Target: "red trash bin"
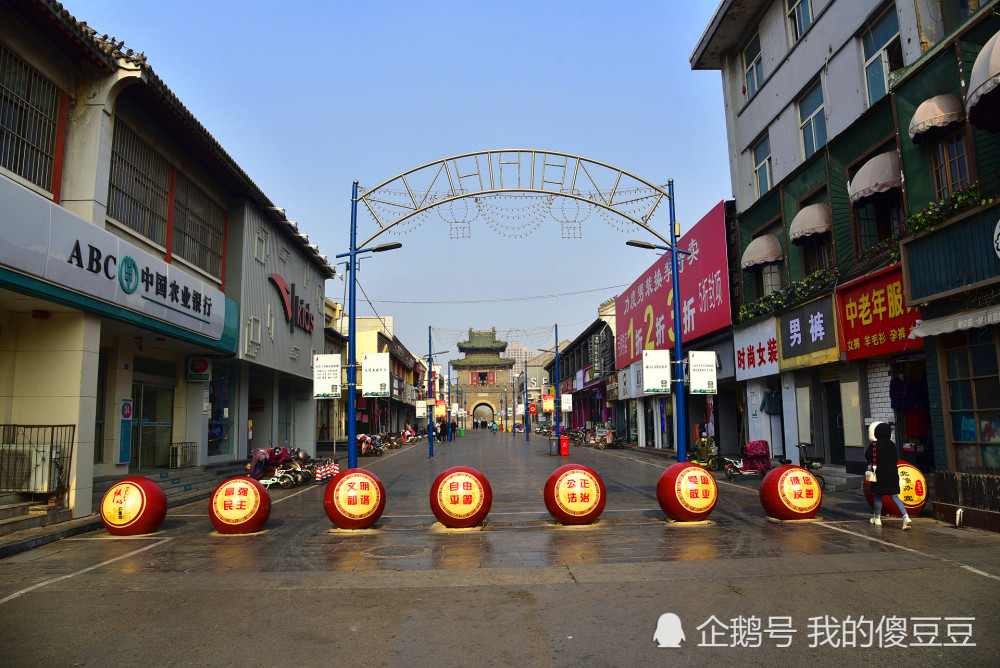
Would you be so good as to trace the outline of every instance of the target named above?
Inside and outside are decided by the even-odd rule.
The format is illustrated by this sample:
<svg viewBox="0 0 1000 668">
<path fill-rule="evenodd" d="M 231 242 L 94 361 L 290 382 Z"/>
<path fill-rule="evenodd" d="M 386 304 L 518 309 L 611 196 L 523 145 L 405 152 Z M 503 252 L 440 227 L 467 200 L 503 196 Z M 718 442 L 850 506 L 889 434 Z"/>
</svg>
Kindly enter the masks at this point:
<svg viewBox="0 0 1000 668">
<path fill-rule="evenodd" d="M 569 452 L 569 436 L 560 436 L 560 450 L 562 456 L 568 456 Z"/>
</svg>

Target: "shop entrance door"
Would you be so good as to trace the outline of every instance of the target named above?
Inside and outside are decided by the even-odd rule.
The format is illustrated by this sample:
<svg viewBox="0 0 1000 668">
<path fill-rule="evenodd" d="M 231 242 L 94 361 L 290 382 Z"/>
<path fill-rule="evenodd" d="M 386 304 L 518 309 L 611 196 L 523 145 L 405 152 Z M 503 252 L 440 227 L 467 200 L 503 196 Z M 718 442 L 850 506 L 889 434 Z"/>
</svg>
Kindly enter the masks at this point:
<svg viewBox="0 0 1000 668">
<path fill-rule="evenodd" d="M 828 382 L 823 384 L 826 404 L 826 413 L 828 425 L 830 459 L 831 463 L 841 464 L 845 463 L 845 450 L 844 429 L 840 389 L 839 382 Z"/>
<path fill-rule="evenodd" d="M 131 459 L 129 465 L 129 472 L 153 468 L 167 468 L 169 464 L 169 451 L 172 440 L 172 418 L 174 389 L 140 382 L 135 382 L 132 389 L 133 405 Z"/>
</svg>

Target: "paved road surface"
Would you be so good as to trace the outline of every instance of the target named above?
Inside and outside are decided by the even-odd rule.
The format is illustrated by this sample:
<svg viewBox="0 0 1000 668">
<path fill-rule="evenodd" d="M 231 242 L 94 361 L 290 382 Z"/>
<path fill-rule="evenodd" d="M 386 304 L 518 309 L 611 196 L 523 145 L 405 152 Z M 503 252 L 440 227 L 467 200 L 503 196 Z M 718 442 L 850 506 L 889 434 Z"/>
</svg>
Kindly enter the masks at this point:
<svg viewBox="0 0 1000 668">
<path fill-rule="evenodd" d="M 868 664 L 994 665 L 1000 642 L 1000 536 L 919 518 L 912 531 L 902 532 L 896 519 L 872 527 L 864 499 L 856 494 L 827 494 L 817 521 L 780 522 L 767 518 L 759 505 L 756 479 L 719 480 L 720 499 L 708 522 L 689 525 L 667 521 L 655 500 L 655 484 L 669 461 L 632 451 L 572 448 L 570 457 L 549 457 L 546 439 L 472 432 L 452 443 L 435 442 L 435 458 L 429 460 L 426 441 L 383 457 L 359 460 L 385 484 L 388 504 L 376 529 L 352 532 L 334 529 L 322 510 L 322 485 L 274 492 L 272 514 L 265 531 L 248 537 L 215 534 L 203 502 L 173 509 L 157 534 L 125 539 L 97 530 L 0 561 L 0 665 L 245 665 L 470 666 L 685 665 Z M 600 473 L 609 493 L 606 509 L 596 525 L 569 528 L 555 524 L 543 506 L 542 489 L 551 470 L 568 461 L 586 464 Z M 490 481 L 495 501 L 483 527 L 451 531 L 436 524 L 428 502 L 430 484 L 441 471 L 458 464 L 479 468 Z M 680 623 L 685 638 L 677 648 L 662 648 L 652 639 L 665 612 L 677 615 L 656 637 L 670 640 Z"/>
</svg>

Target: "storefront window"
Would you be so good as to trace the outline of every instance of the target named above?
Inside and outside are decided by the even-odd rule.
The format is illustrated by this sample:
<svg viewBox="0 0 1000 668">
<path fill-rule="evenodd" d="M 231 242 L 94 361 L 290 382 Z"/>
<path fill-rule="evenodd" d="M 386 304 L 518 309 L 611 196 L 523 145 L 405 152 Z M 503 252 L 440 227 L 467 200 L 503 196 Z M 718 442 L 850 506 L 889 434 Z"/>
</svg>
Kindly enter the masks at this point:
<svg viewBox="0 0 1000 668">
<path fill-rule="evenodd" d="M 235 413 L 235 388 L 232 369 L 214 362 L 212 372 L 212 380 L 209 385 L 210 416 L 208 430 L 208 457 L 233 454 L 233 417 Z"/>
<path fill-rule="evenodd" d="M 998 373 L 997 344 L 994 327 L 949 333 L 941 337 L 944 350 L 949 416 L 948 422 L 954 448 L 956 469 L 962 471 L 982 466 L 991 468 L 1000 466 L 1000 377 Z"/>
</svg>

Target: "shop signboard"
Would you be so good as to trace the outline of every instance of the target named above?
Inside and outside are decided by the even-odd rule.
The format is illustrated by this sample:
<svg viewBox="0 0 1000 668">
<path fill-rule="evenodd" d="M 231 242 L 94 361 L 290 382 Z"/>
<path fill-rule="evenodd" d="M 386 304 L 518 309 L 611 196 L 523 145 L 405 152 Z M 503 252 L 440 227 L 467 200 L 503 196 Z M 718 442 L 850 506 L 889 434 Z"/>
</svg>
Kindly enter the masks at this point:
<svg viewBox="0 0 1000 668">
<path fill-rule="evenodd" d="M 225 326 L 226 296 L 211 279 L 207 282 L 181 268 L 181 263 L 167 263 L 159 256 L 153 255 L 8 179 L 0 179 L 0 242 L 4 249 L 0 264 L 59 287 L 187 330 L 217 341 L 221 339 Z"/>
<path fill-rule="evenodd" d="M 779 373 L 779 355 L 777 333 L 777 319 L 769 318 L 748 326 L 734 330 L 734 343 L 736 366 L 736 378 L 738 382 Z"/>
<path fill-rule="evenodd" d="M 210 382 L 212 370 L 211 358 L 200 356 L 191 356 L 187 358 L 186 373 L 188 382 Z"/>
<path fill-rule="evenodd" d="M 554 412 L 554 395 L 550 394 L 544 394 L 542 398 L 543 400 L 543 412 L 550 413 Z"/>
<path fill-rule="evenodd" d="M 362 358 L 362 397 L 389 397 L 390 379 L 390 358 L 389 353 L 363 353 Z"/>
<path fill-rule="evenodd" d="M 782 370 L 818 365 L 839 360 L 839 347 L 837 342 L 835 312 L 832 295 L 828 295 L 792 309 L 779 315 L 779 365 Z"/>
<path fill-rule="evenodd" d="M 715 351 L 689 351 L 688 355 L 689 383 L 690 392 L 694 394 L 717 394 L 716 355 Z"/>
<path fill-rule="evenodd" d="M 643 394 L 669 394 L 671 390 L 671 354 L 669 350 L 644 350 L 642 356 L 642 382 Z"/>
<path fill-rule="evenodd" d="M 910 333 L 920 317 L 919 309 L 905 306 L 901 265 L 896 265 L 877 273 L 841 287 L 837 291 L 837 304 L 840 327 L 840 350 L 844 352 L 847 359 L 856 359 L 920 348 L 924 345 L 920 337 L 909 338 Z"/>
<path fill-rule="evenodd" d="M 313 374 L 315 398 L 338 398 L 342 395 L 340 391 L 341 371 L 341 355 L 322 354 L 314 356 Z"/>
<path fill-rule="evenodd" d="M 677 256 L 683 341 L 693 340 L 731 325 L 724 203 L 720 202 L 677 241 L 678 248 L 691 254 Z M 621 369 L 638 360 L 643 351 L 674 348 L 672 265 L 671 254 L 666 252 L 615 300 L 617 331 L 615 343 L 616 367 Z"/>
</svg>

